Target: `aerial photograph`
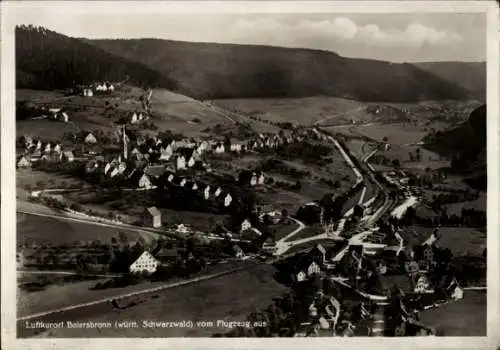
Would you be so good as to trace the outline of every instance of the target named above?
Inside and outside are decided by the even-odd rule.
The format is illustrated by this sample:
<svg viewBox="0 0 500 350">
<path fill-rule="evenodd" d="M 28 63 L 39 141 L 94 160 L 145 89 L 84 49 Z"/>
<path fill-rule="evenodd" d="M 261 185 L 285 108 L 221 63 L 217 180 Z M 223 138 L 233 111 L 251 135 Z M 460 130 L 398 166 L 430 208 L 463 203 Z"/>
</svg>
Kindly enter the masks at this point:
<svg viewBox="0 0 500 350">
<path fill-rule="evenodd" d="M 294 337 L 348 337 L 487 336 L 486 239 L 487 216 L 486 95 L 486 13 L 292 13 L 286 14 L 256 13 L 69 13 L 65 15 L 33 12 L 15 27 L 15 89 L 17 338 Z"/>
</svg>

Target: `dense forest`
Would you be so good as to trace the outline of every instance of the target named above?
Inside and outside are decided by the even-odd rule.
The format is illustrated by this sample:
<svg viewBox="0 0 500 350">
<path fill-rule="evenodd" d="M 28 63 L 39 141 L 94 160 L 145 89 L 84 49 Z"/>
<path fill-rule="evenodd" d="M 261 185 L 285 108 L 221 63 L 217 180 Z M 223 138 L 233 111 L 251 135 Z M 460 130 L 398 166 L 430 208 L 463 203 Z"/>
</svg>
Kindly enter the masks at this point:
<svg viewBox="0 0 500 350">
<path fill-rule="evenodd" d="M 140 86 L 154 86 L 175 89 L 173 81 L 155 71 L 136 62 L 132 62 L 124 58 L 114 55 L 80 40 L 68 37 L 40 27 L 24 26 L 18 26 L 15 31 L 16 37 L 16 82 L 18 88 L 53 89 L 71 88 L 78 84 L 87 84 L 99 81 L 125 81 Z"/>
</svg>

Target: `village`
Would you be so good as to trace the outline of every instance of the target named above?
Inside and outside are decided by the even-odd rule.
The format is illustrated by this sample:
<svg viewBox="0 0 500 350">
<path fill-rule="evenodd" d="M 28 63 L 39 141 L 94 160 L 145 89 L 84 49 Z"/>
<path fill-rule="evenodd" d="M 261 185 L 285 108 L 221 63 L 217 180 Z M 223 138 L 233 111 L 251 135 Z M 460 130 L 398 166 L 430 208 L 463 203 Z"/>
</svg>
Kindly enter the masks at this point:
<svg viewBox="0 0 500 350">
<path fill-rule="evenodd" d="M 82 223 L 95 222 L 116 232 L 111 238 L 39 242 L 27 240 L 18 242 L 18 269 L 68 271 L 80 277 L 69 276 L 62 283 L 90 279 L 89 291 L 94 292 L 167 281 L 187 280 L 212 273 L 216 274 L 265 263 L 277 267 L 276 280 L 291 289 L 291 293 L 271 306 L 268 314 L 249 317 L 263 317 L 271 327 L 251 330 L 238 328 L 223 336 L 268 336 L 275 333 L 284 336 L 355 336 L 436 335 L 436 329 L 420 322 L 418 314 L 463 298 L 465 289 L 484 274 L 485 258 L 461 261 L 459 272 L 450 251 L 437 245 L 440 230 L 425 231 L 417 244 L 404 233 L 406 227 L 421 219 L 412 208 L 423 200 L 422 177 L 398 169 L 382 171 L 375 169 L 378 160 L 392 148 L 388 141 L 375 142 L 373 150 L 358 159 L 347 146 L 349 139 L 344 136 L 330 133 L 319 127 L 308 127 L 292 124 L 276 133 L 255 133 L 245 138 L 214 134 L 188 138 L 172 130 L 155 130 L 151 100 L 152 90 L 146 89 L 140 99 L 141 107 L 118 119 L 112 132 L 81 130 L 75 133 L 65 133 L 62 140 L 49 140 L 40 135 L 20 135 L 16 141 L 18 171 L 51 179 L 26 185 L 26 207 L 44 205 Z M 72 124 L 70 112 L 52 105 L 28 109 L 29 118 Z M 115 86 L 107 82 L 79 87 L 71 92 L 87 98 L 113 96 Z M 43 276 L 20 285 L 27 292 L 41 291 L 60 280 Z M 304 202 L 293 200 L 278 203 L 274 199 L 283 197 L 282 193 L 303 193 L 311 186 L 320 187 Z M 330 164 L 337 168 L 335 173 L 310 174 Z M 306 164 L 305 169 L 290 166 L 297 159 Z M 434 178 L 434 184 L 442 183 L 445 177 Z M 183 216 L 185 212 L 198 213 L 191 217 Z M 123 308 L 114 299 L 113 308 Z M 135 238 L 133 231 L 142 232 Z"/>
</svg>

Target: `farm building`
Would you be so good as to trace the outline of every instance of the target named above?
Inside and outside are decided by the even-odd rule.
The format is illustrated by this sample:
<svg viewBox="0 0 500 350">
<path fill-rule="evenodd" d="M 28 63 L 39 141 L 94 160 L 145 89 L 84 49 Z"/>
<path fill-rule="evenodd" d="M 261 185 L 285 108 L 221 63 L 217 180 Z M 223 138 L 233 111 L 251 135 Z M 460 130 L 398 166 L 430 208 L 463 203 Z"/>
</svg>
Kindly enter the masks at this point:
<svg viewBox="0 0 500 350">
<path fill-rule="evenodd" d="M 229 207 L 232 202 L 232 196 L 228 193 L 224 198 L 224 205 L 225 207 Z"/>
<path fill-rule="evenodd" d="M 162 224 L 161 219 L 161 214 L 159 210 L 155 207 L 149 207 L 144 214 L 144 226 L 146 226 L 156 228 L 161 227 Z"/>
<path fill-rule="evenodd" d="M 148 252 L 144 251 L 135 262 L 130 265 L 129 270 L 129 271 L 133 273 L 137 273 L 146 272 L 151 274 L 154 273 L 159 265 L 159 261 Z"/>
</svg>

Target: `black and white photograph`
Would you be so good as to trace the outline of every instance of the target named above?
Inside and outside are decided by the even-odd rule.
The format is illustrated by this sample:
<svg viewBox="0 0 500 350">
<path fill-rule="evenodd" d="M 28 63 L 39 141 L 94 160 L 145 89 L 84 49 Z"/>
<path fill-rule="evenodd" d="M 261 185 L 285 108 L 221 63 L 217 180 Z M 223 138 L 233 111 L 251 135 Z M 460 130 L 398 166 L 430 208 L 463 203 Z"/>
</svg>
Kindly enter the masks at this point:
<svg viewBox="0 0 500 350">
<path fill-rule="evenodd" d="M 11 332 L 17 340 L 68 338 L 127 338 L 482 337 L 492 336 L 497 305 L 488 303 L 487 263 L 498 259 L 497 226 L 492 229 L 490 196 L 498 197 L 498 173 L 491 177 L 489 146 L 498 124 L 491 124 L 492 86 L 498 89 L 498 45 L 491 50 L 490 11 L 497 11 L 494 3 L 470 6 L 470 11 L 371 11 L 354 6 L 314 12 L 295 6 L 293 11 L 240 10 L 232 12 L 192 4 L 189 11 L 133 11 L 132 2 L 117 10 L 101 11 L 75 1 L 75 7 L 59 6 L 15 8 L 2 35 L 2 80 L 13 80 L 2 84 L 2 246 L 2 265 L 8 257 L 12 271 L 2 275 L 2 291 L 8 282 L 11 308 L 15 308 Z M 12 65 L 6 74 L 5 50 L 10 50 Z M 488 68 L 495 63 L 497 76 L 490 78 Z"/>
</svg>

